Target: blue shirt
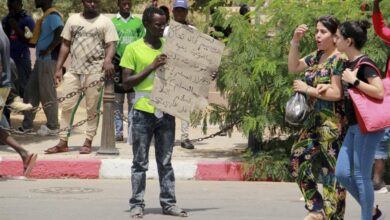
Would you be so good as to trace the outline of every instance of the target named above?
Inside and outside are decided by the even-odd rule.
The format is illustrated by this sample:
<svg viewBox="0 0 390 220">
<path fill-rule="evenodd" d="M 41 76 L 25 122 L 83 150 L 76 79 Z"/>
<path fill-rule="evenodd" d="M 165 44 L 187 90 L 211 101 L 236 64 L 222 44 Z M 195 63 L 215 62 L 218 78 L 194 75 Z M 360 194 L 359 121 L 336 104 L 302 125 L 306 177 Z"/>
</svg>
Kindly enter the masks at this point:
<svg viewBox="0 0 390 220">
<path fill-rule="evenodd" d="M 42 23 L 40 36 L 36 45 L 36 54 L 37 60 L 54 60 L 56 59 L 58 54 L 49 53 L 49 54 L 44 57 L 40 57 L 39 55 L 40 51 L 45 50 L 47 49 L 52 42 L 54 38 L 54 31 L 59 27 L 65 26 L 60 16 L 56 13 L 51 13 L 53 14 L 50 14 L 44 19 Z"/>
<path fill-rule="evenodd" d="M 4 31 L 8 37 L 10 42 L 10 52 L 12 59 L 17 60 L 23 59 L 27 59 L 29 60 L 31 59 L 30 54 L 29 45 L 25 42 L 20 39 L 19 38 L 14 30 L 9 26 L 8 22 L 9 16 L 5 16 L 2 21 L 4 30 Z M 35 23 L 31 16 L 27 15 L 26 13 L 22 13 L 16 20 L 17 20 L 17 24 L 20 30 L 24 32 L 25 32 L 25 27 L 29 28 L 31 32 L 33 31 L 35 24 Z"/>
<path fill-rule="evenodd" d="M 1 23 L 0 26 L 0 64 L 2 68 L 1 69 L 0 77 L 1 77 L 0 87 L 11 87 L 11 71 L 9 55 L 10 53 L 10 46 L 8 38 L 4 32 Z"/>
</svg>

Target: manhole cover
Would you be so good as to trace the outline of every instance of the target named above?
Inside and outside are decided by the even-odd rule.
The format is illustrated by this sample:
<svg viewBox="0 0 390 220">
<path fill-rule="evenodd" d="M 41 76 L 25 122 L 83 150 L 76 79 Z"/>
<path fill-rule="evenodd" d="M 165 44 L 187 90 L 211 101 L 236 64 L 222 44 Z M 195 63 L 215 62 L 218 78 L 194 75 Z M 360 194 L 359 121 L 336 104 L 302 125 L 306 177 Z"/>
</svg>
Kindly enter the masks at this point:
<svg viewBox="0 0 390 220">
<path fill-rule="evenodd" d="M 50 188 L 35 189 L 31 189 L 30 192 L 39 193 L 59 194 L 81 194 L 92 193 L 101 192 L 102 190 L 103 189 L 93 188 L 75 187 L 48 187 Z"/>
</svg>

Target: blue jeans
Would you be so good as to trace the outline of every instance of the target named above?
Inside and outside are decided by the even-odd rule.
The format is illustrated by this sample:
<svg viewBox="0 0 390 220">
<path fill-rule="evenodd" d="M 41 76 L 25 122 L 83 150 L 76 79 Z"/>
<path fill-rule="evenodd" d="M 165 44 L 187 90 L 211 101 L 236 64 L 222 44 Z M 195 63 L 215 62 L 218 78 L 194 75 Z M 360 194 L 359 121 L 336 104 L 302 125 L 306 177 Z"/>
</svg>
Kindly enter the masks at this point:
<svg viewBox="0 0 390 220">
<path fill-rule="evenodd" d="M 131 169 L 132 196 L 129 202 L 130 202 L 130 208 L 139 207 L 145 208 L 144 197 L 146 182 L 146 172 L 148 169 L 149 161 L 148 156 L 151 142 L 153 135 L 155 139 L 155 154 L 158 171 L 160 187 L 160 204 L 163 208 L 172 206 L 176 204 L 175 189 L 175 180 L 174 171 L 171 162 L 175 136 L 175 119 L 173 116 L 166 114 L 160 119 L 153 114 L 137 110 L 133 110 L 132 123 L 133 151 L 133 164 Z"/>
<path fill-rule="evenodd" d="M 374 202 L 374 191 L 371 178 L 372 172 L 372 166 L 374 162 L 375 147 L 383 137 L 384 130 L 362 134 L 358 125 L 357 124 L 349 127 L 338 156 L 336 167 L 336 176 L 339 181 L 355 199 L 361 205 L 361 220 L 372 220 L 372 213 Z"/>
<path fill-rule="evenodd" d="M 127 122 L 129 126 L 128 127 L 130 130 L 131 120 L 131 116 L 132 102 L 134 98 L 135 94 L 133 93 L 115 93 L 115 111 L 118 112 L 123 115 L 124 109 L 123 111 L 124 103 L 124 99 L 126 94 L 128 105 L 128 122 Z M 115 114 L 115 133 L 116 137 L 121 136 L 123 136 L 123 121 L 121 116 L 117 114 Z"/>
<path fill-rule="evenodd" d="M 375 159 L 381 159 L 386 160 L 388 157 L 388 144 L 390 140 L 390 128 L 386 128 L 385 131 L 384 135 L 382 139 L 379 143 L 376 148 L 375 155 Z"/>
</svg>

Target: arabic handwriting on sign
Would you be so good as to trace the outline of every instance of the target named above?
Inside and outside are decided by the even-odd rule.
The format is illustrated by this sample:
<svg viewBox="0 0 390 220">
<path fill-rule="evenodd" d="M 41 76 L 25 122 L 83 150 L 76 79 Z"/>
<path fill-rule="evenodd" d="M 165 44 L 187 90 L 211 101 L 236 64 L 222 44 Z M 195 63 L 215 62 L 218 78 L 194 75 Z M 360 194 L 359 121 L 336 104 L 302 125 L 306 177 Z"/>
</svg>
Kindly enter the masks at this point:
<svg viewBox="0 0 390 220">
<path fill-rule="evenodd" d="M 186 49 L 185 45 L 181 45 L 178 41 L 176 44 L 176 48 L 179 49 L 184 50 L 182 51 L 186 51 Z"/>
<path fill-rule="evenodd" d="M 190 97 L 185 97 L 187 96 L 183 94 L 181 95 L 175 96 L 174 101 L 172 101 L 176 103 L 180 101 L 181 102 L 188 103 L 186 104 L 191 104 L 192 100 L 192 98 Z"/>
<path fill-rule="evenodd" d="M 159 87 L 158 90 L 159 92 L 164 94 L 169 95 L 171 90 L 170 87 L 163 86 L 165 85 L 162 83 L 160 85 L 160 89 Z"/>
<path fill-rule="evenodd" d="M 207 106 L 207 100 L 208 92 L 211 81 L 210 75 L 214 70 L 218 69 L 223 50 L 223 44 L 208 36 L 203 34 L 191 27 L 182 25 L 173 21 L 170 25 L 166 42 L 163 51 L 169 57 L 165 66 L 157 71 L 157 77 L 154 82 L 154 88 L 151 97 L 151 103 L 158 108 L 177 117 L 187 120 L 189 119 L 189 113 L 194 109 L 200 109 Z"/>
<path fill-rule="evenodd" d="M 198 47 L 198 50 L 201 50 L 209 52 L 216 54 L 220 54 L 222 52 L 217 48 L 216 48 L 206 45 L 202 43 L 202 45 L 201 43 Z"/>
</svg>

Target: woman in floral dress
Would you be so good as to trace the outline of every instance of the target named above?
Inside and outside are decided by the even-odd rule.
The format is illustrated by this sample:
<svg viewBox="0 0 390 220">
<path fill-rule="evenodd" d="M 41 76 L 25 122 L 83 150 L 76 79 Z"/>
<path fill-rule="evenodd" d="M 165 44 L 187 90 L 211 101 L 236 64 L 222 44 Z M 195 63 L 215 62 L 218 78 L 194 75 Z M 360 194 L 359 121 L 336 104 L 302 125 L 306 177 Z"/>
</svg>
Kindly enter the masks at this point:
<svg viewBox="0 0 390 220">
<path fill-rule="evenodd" d="M 308 31 L 308 27 L 304 24 L 297 27 L 290 43 L 291 45 L 288 58 L 288 70 L 295 73 L 304 72 L 304 81 L 300 80 L 294 80 L 293 87 L 294 91 L 304 93 L 308 100 L 309 105 L 312 110 L 308 118 L 304 123 L 300 133 L 299 138 L 292 147 L 291 156 L 291 169 L 292 175 L 296 180 L 305 200 L 305 208 L 309 211 L 304 220 L 343 219 L 345 208 L 345 200 L 346 192 L 337 181 L 335 177 L 335 167 L 338 153 L 341 145 L 343 133 L 343 120 L 342 103 L 339 102 L 342 96 L 342 88 L 339 75 L 333 75 L 333 71 L 340 62 L 340 54 L 336 49 L 334 37 L 339 23 L 333 16 L 322 16 L 316 22 L 315 40 L 317 44 L 317 50 L 307 56 L 300 59 L 299 50 L 299 44 L 304 35 Z M 317 182 L 323 182 L 323 195 L 318 191 Z"/>
</svg>

